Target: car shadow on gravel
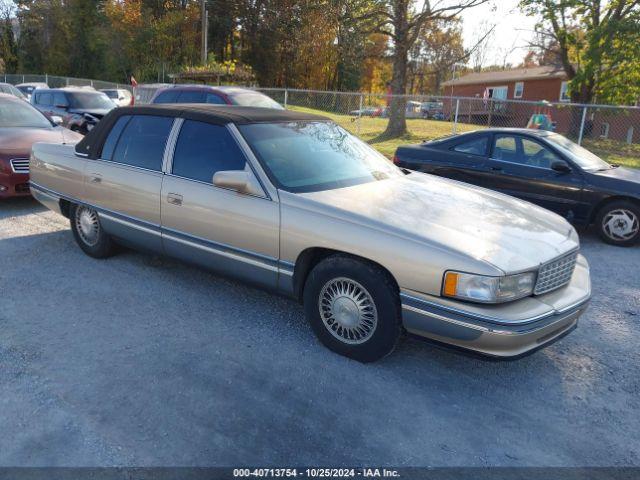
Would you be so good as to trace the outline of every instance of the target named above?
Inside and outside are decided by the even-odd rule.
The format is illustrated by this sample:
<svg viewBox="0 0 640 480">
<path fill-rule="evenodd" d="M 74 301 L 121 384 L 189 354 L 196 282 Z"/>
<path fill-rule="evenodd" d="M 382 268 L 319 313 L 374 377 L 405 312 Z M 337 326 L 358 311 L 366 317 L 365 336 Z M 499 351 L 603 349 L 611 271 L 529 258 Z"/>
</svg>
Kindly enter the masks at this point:
<svg viewBox="0 0 640 480">
<path fill-rule="evenodd" d="M 46 211 L 49 210 L 32 197 L 12 197 L 14 198 L 0 199 L 0 219 L 27 215 Z"/>
</svg>

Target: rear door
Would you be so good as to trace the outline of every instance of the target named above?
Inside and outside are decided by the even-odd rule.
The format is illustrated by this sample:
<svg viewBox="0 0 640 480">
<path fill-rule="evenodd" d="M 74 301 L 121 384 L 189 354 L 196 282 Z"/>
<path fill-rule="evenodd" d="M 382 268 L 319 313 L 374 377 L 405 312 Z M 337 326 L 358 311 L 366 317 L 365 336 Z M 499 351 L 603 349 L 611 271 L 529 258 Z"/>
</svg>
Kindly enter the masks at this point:
<svg viewBox="0 0 640 480">
<path fill-rule="evenodd" d="M 211 179 L 217 171 L 232 170 L 244 170 L 255 176 L 252 165 L 229 127 L 191 120 L 185 120 L 178 134 L 169 172 L 165 177 L 162 188 L 162 232 L 164 249 L 169 254 L 239 278 L 272 287 L 276 286 L 278 271 L 279 243 L 279 203 L 265 192 L 261 195 L 252 195 L 214 186 Z"/>
<path fill-rule="evenodd" d="M 166 145 L 174 122 L 174 117 L 146 115 L 121 116 L 112 129 L 103 146 L 100 159 L 87 161 L 85 172 L 85 186 L 86 202 L 97 207 L 104 229 L 114 236 L 139 247 L 157 251 L 161 250 L 160 225 L 160 195 L 163 175 L 162 170 Z"/>
<path fill-rule="evenodd" d="M 491 156 L 487 163 L 488 173 L 483 186 L 532 202 L 572 220 L 581 215 L 581 201 L 583 182 L 582 174 L 572 167 L 570 172 L 557 172 L 550 167 L 554 161 L 562 161 L 568 164 L 562 157 L 541 141 L 528 136 L 507 133 L 494 135 Z"/>
</svg>

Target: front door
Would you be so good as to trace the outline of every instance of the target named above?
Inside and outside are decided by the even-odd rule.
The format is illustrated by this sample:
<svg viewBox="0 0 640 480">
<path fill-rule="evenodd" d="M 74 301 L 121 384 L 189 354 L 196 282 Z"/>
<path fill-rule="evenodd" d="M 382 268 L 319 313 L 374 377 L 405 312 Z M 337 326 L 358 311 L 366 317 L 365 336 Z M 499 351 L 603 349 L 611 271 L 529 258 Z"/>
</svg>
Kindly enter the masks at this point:
<svg viewBox="0 0 640 480">
<path fill-rule="evenodd" d="M 160 195 L 163 176 L 162 169 L 165 147 L 174 121 L 173 117 L 164 117 L 147 115 L 121 116 L 109 134 L 102 149 L 100 159 L 87 161 L 85 169 L 85 201 L 97 209 L 103 226 L 108 233 L 126 243 L 130 243 L 139 248 L 160 251 L 162 247 L 160 232 Z"/>
<path fill-rule="evenodd" d="M 512 134 L 495 134 L 491 155 L 487 163 L 488 173 L 484 186 L 532 202 L 557 213 L 569 220 L 574 220 L 582 215 L 583 206 L 581 202 L 583 182 L 582 174 L 574 169 L 569 172 L 559 172 L 552 169 L 551 164 L 555 161 L 564 161 L 557 154 L 539 141 L 527 136 Z"/>
<path fill-rule="evenodd" d="M 161 199 L 163 246 L 168 255 L 179 257 L 225 274 L 266 286 L 275 287 L 277 283 L 279 248 L 279 204 L 266 195 L 250 195 L 214 186 L 212 182 L 213 175 L 218 171 L 235 170 L 245 170 L 253 174 L 251 166 L 227 127 L 197 121 L 185 120 L 177 138 L 170 171 L 164 178 Z"/>
</svg>

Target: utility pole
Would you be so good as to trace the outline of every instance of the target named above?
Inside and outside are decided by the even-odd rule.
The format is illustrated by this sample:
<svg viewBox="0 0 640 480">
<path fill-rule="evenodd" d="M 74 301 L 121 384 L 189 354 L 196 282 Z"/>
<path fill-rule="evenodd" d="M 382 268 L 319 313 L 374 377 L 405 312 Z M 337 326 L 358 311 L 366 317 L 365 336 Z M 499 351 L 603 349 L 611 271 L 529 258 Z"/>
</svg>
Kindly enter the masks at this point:
<svg viewBox="0 0 640 480">
<path fill-rule="evenodd" d="M 205 65 L 207 64 L 208 38 L 208 18 L 206 6 L 206 0 L 201 0 L 201 57 L 202 64 Z"/>
</svg>

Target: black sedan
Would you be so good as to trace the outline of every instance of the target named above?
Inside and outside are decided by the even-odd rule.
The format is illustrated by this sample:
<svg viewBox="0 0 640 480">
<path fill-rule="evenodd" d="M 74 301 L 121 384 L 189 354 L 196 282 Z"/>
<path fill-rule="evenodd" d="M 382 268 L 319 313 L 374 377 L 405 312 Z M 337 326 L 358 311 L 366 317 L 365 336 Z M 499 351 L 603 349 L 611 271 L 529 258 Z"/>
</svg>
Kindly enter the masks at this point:
<svg viewBox="0 0 640 480">
<path fill-rule="evenodd" d="M 416 145 L 401 146 L 396 151 L 394 162 L 401 167 L 441 176 L 488 188 L 532 202 L 559 214 L 580 227 L 595 224 L 603 240 L 614 245 L 629 246 L 640 240 L 640 171 L 609 164 L 587 150 L 559 134 L 540 130 L 495 128 L 452 136 Z"/>
</svg>

